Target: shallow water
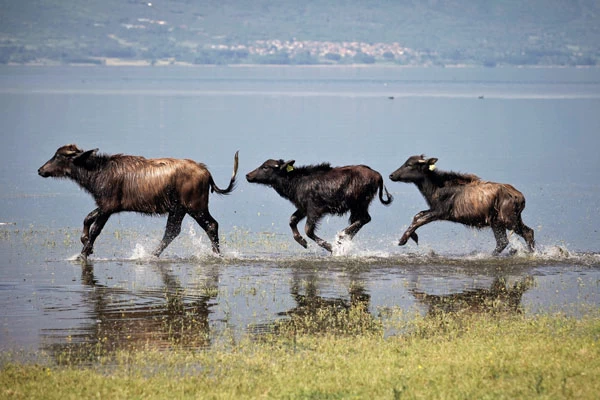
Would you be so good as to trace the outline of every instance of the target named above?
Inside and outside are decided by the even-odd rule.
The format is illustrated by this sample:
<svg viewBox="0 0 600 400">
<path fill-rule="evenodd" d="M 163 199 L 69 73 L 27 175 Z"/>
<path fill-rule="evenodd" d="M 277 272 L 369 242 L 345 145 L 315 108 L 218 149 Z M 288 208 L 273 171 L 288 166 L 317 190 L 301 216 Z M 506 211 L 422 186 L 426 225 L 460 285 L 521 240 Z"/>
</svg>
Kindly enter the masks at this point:
<svg viewBox="0 0 600 400">
<path fill-rule="evenodd" d="M 1 318 L 2 350 L 25 351 L 43 350 L 50 355 L 61 354 L 79 347 L 100 344 L 104 351 L 123 349 L 170 348 L 175 345 L 195 348 L 208 346 L 215 341 L 236 340 L 247 334 L 254 335 L 270 331 L 274 323 L 298 313 L 316 312 L 330 308 L 343 310 L 362 302 L 373 317 L 383 317 L 387 310 L 402 310 L 406 315 L 423 314 L 439 311 L 462 311 L 483 312 L 494 309 L 531 314 L 559 312 L 575 316 L 588 314 L 600 305 L 600 254 L 573 254 L 560 247 L 553 247 L 530 254 L 523 252 L 512 256 L 492 257 L 482 253 L 450 256 L 416 253 L 350 251 L 345 255 L 303 254 L 284 250 L 286 238 L 269 238 L 271 242 L 255 253 L 249 252 L 254 246 L 238 239 L 231 239 L 223 257 L 210 256 L 208 244 L 185 240 L 178 251 L 189 256 L 170 255 L 159 259 L 150 256 L 139 242 L 134 245 L 128 233 L 108 239 L 119 254 L 121 246 L 134 249 L 128 257 L 95 256 L 85 268 L 75 260 L 79 245 L 63 243 L 64 232 L 33 231 L 4 234 L 0 249 L 6 256 L 0 287 L 0 293 L 4 311 Z M 104 254 L 110 254 L 110 246 L 103 246 Z M 268 251 L 277 246 L 280 253 Z"/>
<path fill-rule="evenodd" d="M 275 321 L 322 308 L 347 309 L 360 301 L 375 318 L 392 309 L 421 314 L 462 310 L 484 312 L 494 307 L 530 314 L 559 312 L 581 317 L 600 306 L 600 183 L 599 179 L 600 71 L 593 69 L 477 69 L 473 70 L 361 68 L 22 68 L 0 67 L 0 125 L 3 135 L 0 198 L 0 350 L 58 354 L 74 346 L 102 344 L 104 349 L 184 346 L 194 348 L 205 347 L 224 337 L 236 338 L 268 331 Z M 212 256 L 206 234 L 187 217 L 181 234 L 158 260 L 149 255 L 160 239 L 166 219 L 127 214 L 112 217 L 99 238 L 88 267 L 76 262 L 82 218 L 95 207 L 90 197 L 71 182 L 43 179 L 35 173 L 60 145 L 73 142 L 105 152 L 194 158 L 207 164 L 220 187 L 229 179 L 235 150 L 240 150 L 239 184 L 232 196 L 211 196 L 211 212 L 220 223 L 223 258 Z M 350 242 L 337 247 L 331 257 L 313 243 L 305 250 L 292 239 L 287 222 L 294 208 L 268 188 L 246 183 L 242 176 L 268 158 L 296 159 L 296 165 L 328 161 L 335 165 L 366 163 L 381 172 L 396 201 L 388 208 L 374 201 L 370 209 L 373 220 Z M 439 221 L 419 229 L 420 245 L 395 245 L 414 214 L 426 207 L 414 186 L 390 182 L 386 177 L 410 155 L 423 153 L 440 158 L 439 168 L 473 172 L 486 179 L 513 183 L 528 198 L 523 220 L 536 231 L 537 251 L 528 255 L 521 240 L 512 235 L 510 249 L 515 255 L 492 256 L 493 234 Z M 321 221 L 320 235 L 333 243 L 347 219 L 330 217 Z"/>
</svg>

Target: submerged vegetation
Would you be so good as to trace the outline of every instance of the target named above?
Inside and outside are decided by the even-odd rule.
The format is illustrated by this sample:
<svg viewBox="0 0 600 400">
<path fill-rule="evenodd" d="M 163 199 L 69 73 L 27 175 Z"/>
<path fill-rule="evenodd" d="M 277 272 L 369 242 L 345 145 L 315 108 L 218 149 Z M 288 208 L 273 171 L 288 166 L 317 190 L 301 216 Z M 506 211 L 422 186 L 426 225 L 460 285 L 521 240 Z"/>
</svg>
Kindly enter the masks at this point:
<svg viewBox="0 0 600 400">
<path fill-rule="evenodd" d="M 359 307 L 351 307 L 349 312 L 324 314 L 317 319 L 309 312 L 303 321 L 299 315 L 290 321 L 297 329 L 287 327 L 277 334 L 261 334 L 259 340 L 251 335 L 240 341 L 222 341 L 200 351 L 173 346 L 169 351 L 152 349 L 96 354 L 94 361 L 68 358 L 64 353 L 60 364 L 55 362 L 38 364 L 5 362 L 0 370 L 0 395 L 4 398 L 148 398 L 407 398 L 595 398 L 600 388 L 600 320 L 597 315 L 576 319 L 559 315 L 531 317 L 510 313 L 489 314 L 457 313 L 409 317 L 398 311 L 378 319 L 377 323 L 367 323 Z M 344 325 L 347 329 L 322 329 L 322 324 L 329 322 L 334 326 Z M 386 337 L 383 333 L 391 323 L 398 334 Z"/>
</svg>

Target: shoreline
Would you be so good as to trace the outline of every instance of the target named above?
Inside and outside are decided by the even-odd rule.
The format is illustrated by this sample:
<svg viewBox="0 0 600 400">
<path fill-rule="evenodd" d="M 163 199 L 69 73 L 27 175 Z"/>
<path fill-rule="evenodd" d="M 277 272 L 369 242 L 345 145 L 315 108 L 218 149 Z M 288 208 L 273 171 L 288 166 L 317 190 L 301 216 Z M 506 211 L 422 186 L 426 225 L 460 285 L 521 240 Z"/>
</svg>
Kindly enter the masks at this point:
<svg viewBox="0 0 600 400">
<path fill-rule="evenodd" d="M 386 63 L 362 64 L 335 64 L 329 63 L 304 65 L 294 64 L 254 64 L 250 63 L 242 64 L 198 64 L 169 60 L 159 60 L 155 62 L 147 60 L 128 60 L 113 58 L 98 59 L 99 63 L 63 63 L 51 60 L 44 60 L 36 62 L 26 63 L 8 63 L 3 65 L 13 67 L 89 67 L 108 68 L 131 67 L 142 68 L 147 67 L 166 68 L 170 67 L 183 68 L 217 68 L 221 67 L 234 68 L 327 68 L 335 69 L 338 68 L 352 68 L 361 69 L 378 68 L 401 69 L 432 68 L 449 69 L 501 69 L 505 68 L 524 69 L 595 69 L 600 68 L 600 65 L 499 65 L 492 67 L 474 64 L 455 64 L 437 65 L 431 64 L 409 65 L 405 65 Z"/>
</svg>

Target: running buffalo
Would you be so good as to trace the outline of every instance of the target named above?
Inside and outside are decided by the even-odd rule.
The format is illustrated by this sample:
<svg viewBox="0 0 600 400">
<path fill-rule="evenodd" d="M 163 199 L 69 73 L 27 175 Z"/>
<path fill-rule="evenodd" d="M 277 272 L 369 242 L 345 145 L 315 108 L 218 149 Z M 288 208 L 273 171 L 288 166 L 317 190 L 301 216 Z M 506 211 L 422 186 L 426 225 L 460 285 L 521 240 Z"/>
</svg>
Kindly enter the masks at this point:
<svg viewBox="0 0 600 400">
<path fill-rule="evenodd" d="M 290 218 L 290 225 L 295 240 L 302 246 L 307 248 L 307 243 L 298 230 L 297 225 L 303 218 L 307 218 L 305 230 L 307 236 L 328 251 L 332 252 L 331 244 L 320 238 L 314 233 L 321 218 L 326 214 L 343 215 L 350 211 L 349 226 L 344 229 L 342 235 L 352 239 L 361 228 L 371 220 L 368 210 L 370 204 L 377 193 L 382 204 L 389 205 L 393 199 L 384 186 L 382 176 L 377 172 L 367 166 L 361 165 L 338 167 L 332 167 L 327 163 L 298 167 L 294 167 L 295 160 L 288 161 L 271 159 L 266 161 L 259 167 L 246 175 L 247 182 L 263 184 L 271 187 L 282 197 L 292 202 L 297 209 Z"/>
<path fill-rule="evenodd" d="M 399 242 L 401 246 L 407 243 L 409 237 L 417 240 L 416 229 L 423 225 L 439 220 L 446 220 L 477 228 L 491 227 L 496 239 L 496 247 L 493 254 L 498 255 L 507 247 L 508 241 L 506 230 L 512 230 L 522 237 L 526 242 L 531 252 L 535 248 L 534 231 L 523 223 L 521 214 L 525 206 L 525 199 L 522 193 L 510 185 L 485 181 L 474 175 L 442 171 L 436 169 L 437 158 L 428 158 L 422 156 L 412 156 L 398 169 L 390 175 L 390 180 L 395 181 L 415 184 L 427 202 L 429 209 L 422 211 L 415 215 L 411 224 L 404 233 Z"/>
<path fill-rule="evenodd" d="M 207 233 L 211 241 L 213 252 L 219 253 L 218 223 L 210 214 L 208 209 L 209 191 L 227 195 L 234 189 L 238 163 L 238 153 L 235 154 L 233 172 L 228 188 L 222 189 L 218 188 L 205 165 L 191 160 L 170 158 L 148 159 L 139 156 L 98 154 L 96 149 L 84 151 L 72 143 L 59 148 L 53 157 L 38 170 L 39 176 L 71 179 L 93 196 L 98 207 L 86 216 L 81 239 L 84 246 L 80 256 L 84 261 L 92 253 L 95 240 L 112 214 L 124 211 L 130 211 L 152 215 L 169 214 L 163 239 L 153 253 L 157 258 L 162 252 L 180 233 L 182 222 L 186 214 L 191 215 Z"/>
</svg>

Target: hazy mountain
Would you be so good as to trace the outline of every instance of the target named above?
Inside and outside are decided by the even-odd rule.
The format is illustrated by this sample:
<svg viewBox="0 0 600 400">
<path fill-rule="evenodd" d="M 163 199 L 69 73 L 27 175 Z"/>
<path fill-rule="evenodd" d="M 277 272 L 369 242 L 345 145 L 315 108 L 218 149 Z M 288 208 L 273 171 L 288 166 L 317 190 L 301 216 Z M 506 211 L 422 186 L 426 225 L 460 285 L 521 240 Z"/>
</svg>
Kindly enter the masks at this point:
<svg viewBox="0 0 600 400">
<path fill-rule="evenodd" d="M 0 63 L 41 61 L 102 63 L 110 57 L 128 60 L 168 60 L 198 63 L 320 63 L 381 62 L 405 64 L 495 64 L 594 65 L 600 61 L 600 2 L 596 0 L 401 0 L 360 1 L 340 0 L 319 1 L 211 0 L 163 0 L 151 1 L 123 0 L 0 0 Z"/>
</svg>

